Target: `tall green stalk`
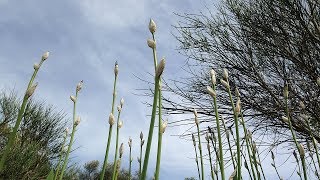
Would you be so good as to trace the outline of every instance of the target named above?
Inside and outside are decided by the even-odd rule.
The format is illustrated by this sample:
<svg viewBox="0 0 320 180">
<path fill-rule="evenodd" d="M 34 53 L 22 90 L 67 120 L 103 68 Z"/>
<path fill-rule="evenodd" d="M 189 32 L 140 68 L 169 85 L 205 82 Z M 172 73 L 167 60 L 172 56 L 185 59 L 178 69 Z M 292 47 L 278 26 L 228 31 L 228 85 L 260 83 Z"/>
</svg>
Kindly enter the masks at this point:
<svg viewBox="0 0 320 180">
<path fill-rule="evenodd" d="M 210 169 L 212 180 L 215 180 L 214 175 L 212 163 L 211 153 L 210 146 L 210 141 L 209 136 L 210 135 L 206 134 L 207 146 L 208 153 L 209 157 Z"/>
<path fill-rule="evenodd" d="M 56 172 L 54 176 L 54 179 L 56 179 L 59 174 L 61 161 L 62 161 L 64 148 L 68 133 L 67 130 L 62 144 L 59 156 L 59 160 L 56 168 Z"/>
<path fill-rule="evenodd" d="M 74 135 L 76 131 L 76 128 L 78 124 L 80 119 L 77 120 L 76 115 L 76 106 L 78 98 L 78 92 L 81 90 L 83 81 L 81 81 L 77 86 L 76 90 L 76 94 L 75 97 L 71 96 L 71 100 L 73 101 L 73 126 L 70 140 L 69 142 L 68 149 L 65 156 L 64 163 L 62 167 L 62 169 L 61 174 L 59 179 L 62 180 L 63 178 L 64 172 L 68 163 L 68 160 L 72 145 L 73 145 L 74 139 Z"/>
<path fill-rule="evenodd" d="M 194 145 L 195 154 L 196 158 L 195 159 L 197 166 L 199 180 L 201 179 L 199 167 L 198 157 L 196 148 L 196 144 L 194 135 L 192 133 L 193 147 Z"/>
<path fill-rule="evenodd" d="M 230 102 L 232 106 L 233 113 L 235 122 L 236 136 L 237 155 L 237 172 L 236 170 L 237 176 L 237 180 L 240 180 L 241 178 L 241 162 L 240 145 L 240 140 L 239 129 L 238 114 L 235 110 L 235 108 L 232 96 L 228 79 L 227 74 L 225 80 L 227 81 L 221 80 L 222 83 L 226 88 L 228 92 Z"/>
<path fill-rule="evenodd" d="M 230 140 L 230 133 L 226 126 L 223 118 L 222 117 L 221 115 L 221 121 L 223 125 L 225 131 L 228 144 L 228 148 L 230 153 L 233 166 L 234 170 L 236 167 L 235 163 L 232 153 L 233 155 L 232 150 L 232 148 Z"/>
<path fill-rule="evenodd" d="M 284 90 L 285 106 L 285 110 L 289 125 L 290 130 L 295 144 L 298 150 L 302 164 L 304 176 L 304 179 L 307 180 L 306 163 L 305 164 L 304 152 L 303 147 L 299 144 L 298 144 L 295 133 L 293 130 L 290 115 L 288 105 L 288 93 L 289 95 L 288 89 L 288 85 L 286 85 Z"/>
<path fill-rule="evenodd" d="M 23 117 L 27 102 L 29 98 L 33 93 L 37 85 L 38 84 L 33 85 L 33 82 L 37 74 L 39 69 L 44 61 L 49 57 L 49 52 L 45 52 L 47 53 L 44 53 L 39 64 L 35 64 L 34 67 L 34 71 L 32 76 L 30 80 L 29 81 L 26 92 L 25 93 L 22 104 L 19 110 L 17 120 L 14 127 L 12 132 L 10 134 L 8 142 L 6 146 L 5 147 L 4 152 L 1 158 L 0 163 L 0 173 L 3 170 L 5 162 L 10 151 L 14 143 L 16 136 L 16 134 L 21 123 Z"/>
<path fill-rule="evenodd" d="M 201 170 L 201 179 L 204 180 L 204 171 L 203 156 L 202 151 L 201 140 L 200 133 L 199 124 L 197 112 L 194 108 L 195 121 L 197 129 L 198 141 L 198 146 L 200 154 Z"/>
<path fill-rule="evenodd" d="M 108 164 L 108 157 L 111 141 L 112 137 L 112 133 L 113 125 L 109 120 L 109 131 L 107 143 L 106 151 L 104 159 L 103 167 L 102 168 L 102 172 L 100 176 L 100 180 L 103 180 L 104 178 L 105 173 L 107 164 Z M 118 74 L 118 65 L 116 61 L 115 65 L 114 70 L 115 77 L 114 78 L 113 90 L 112 107 L 111 113 L 113 116 L 114 112 L 114 108 L 116 96 L 116 86 Z"/>
<path fill-rule="evenodd" d="M 128 141 L 129 147 L 129 180 L 131 180 L 131 173 L 132 159 L 132 140 L 133 139 L 129 138 L 129 143 Z"/>
<path fill-rule="evenodd" d="M 122 125 L 122 122 L 120 122 L 121 107 L 120 109 L 118 108 L 117 126 L 116 137 L 116 146 L 114 160 L 113 169 L 112 180 L 115 180 L 116 174 L 117 164 L 118 148 L 119 135 L 119 131 Z"/>
</svg>

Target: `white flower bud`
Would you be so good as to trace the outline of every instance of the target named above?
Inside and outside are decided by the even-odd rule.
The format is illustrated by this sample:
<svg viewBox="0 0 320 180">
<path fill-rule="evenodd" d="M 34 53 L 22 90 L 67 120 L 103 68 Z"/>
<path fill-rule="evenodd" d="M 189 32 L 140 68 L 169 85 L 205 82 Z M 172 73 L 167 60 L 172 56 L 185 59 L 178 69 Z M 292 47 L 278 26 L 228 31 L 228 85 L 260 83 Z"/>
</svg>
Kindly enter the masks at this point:
<svg viewBox="0 0 320 180">
<path fill-rule="evenodd" d="M 115 119 L 113 114 L 111 113 L 110 112 L 109 119 L 109 123 L 111 126 L 115 123 Z"/>
<path fill-rule="evenodd" d="M 213 98 L 217 97 L 216 96 L 216 93 L 211 87 L 207 86 L 207 93 Z"/>
<path fill-rule="evenodd" d="M 45 61 L 49 56 L 49 51 L 45 52 L 42 56 L 42 61 Z"/>
<path fill-rule="evenodd" d="M 298 144 L 298 150 L 301 157 L 304 157 L 305 156 L 305 152 L 303 147 L 299 142 Z"/>
<path fill-rule="evenodd" d="M 37 63 L 36 62 L 33 66 L 34 70 L 38 70 L 40 67 L 41 66 Z"/>
<path fill-rule="evenodd" d="M 114 72 L 115 76 L 117 76 L 119 71 L 119 67 L 117 61 L 115 63 Z"/>
<path fill-rule="evenodd" d="M 70 98 L 75 104 L 76 101 L 76 97 L 71 95 Z"/>
<path fill-rule="evenodd" d="M 154 21 L 151 19 L 150 18 L 149 26 L 149 30 L 152 34 L 155 33 L 156 29 L 156 25 Z"/>
<path fill-rule="evenodd" d="M 121 112 L 122 109 L 120 105 L 118 106 L 117 107 L 118 112 Z"/>
<path fill-rule="evenodd" d="M 289 119 L 285 116 L 282 116 L 282 118 L 283 122 L 288 123 L 289 123 Z"/>
<path fill-rule="evenodd" d="M 118 126 L 119 130 L 123 125 L 123 121 L 119 121 Z"/>
<path fill-rule="evenodd" d="M 35 91 L 36 88 L 38 84 L 39 83 L 35 83 L 35 84 L 31 86 L 28 88 L 26 93 L 27 97 L 28 98 L 32 96 Z"/>
<path fill-rule="evenodd" d="M 223 70 L 223 76 L 224 80 L 228 80 L 229 74 L 228 76 L 228 71 L 225 67 Z"/>
<path fill-rule="evenodd" d="M 147 44 L 151 49 L 155 49 L 156 47 L 156 42 L 152 39 L 147 39 Z"/>
<path fill-rule="evenodd" d="M 161 133 L 164 133 L 167 126 L 168 121 L 167 120 L 163 122 L 162 121 L 161 128 Z"/>
<path fill-rule="evenodd" d="M 212 68 L 210 71 L 211 81 L 213 85 L 216 85 L 216 73 Z"/>
<path fill-rule="evenodd" d="M 78 126 L 79 125 L 81 120 L 80 116 L 77 116 L 75 123 L 75 126 Z"/>
<path fill-rule="evenodd" d="M 120 158 L 122 158 L 123 152 L 124 152 L 124 148 L 123 143 L 121 143 L 119 151 Z"/>
<path fill-rule="evenodd" d="M 83 84 L 83 80 L 82 80 L 77 84 L 76 91 L 79 92 L 82 88 Z"/>
<path fill-rule="evenodd" d="M 193 112 L 195 117 L 195 121 L 196 125 L 199 125 L 198 116 L 196 109 L 194 109 Z"/>
<path fill-rule="evenodd" d="M 62 150 L 63 153 L 67 153 L 68 149 L 68 146 L 64 146 Z"/>
<path fill-rule="evenodd" d="M 238 116 L 240 113 L 241 109 L 241 105 L 240 98 L 238 98 L 236 104 L 235 110 Z"/>
<path fill-rule="evenodd" d="M 222 79 L 220 79 L 221 84 L 227 89 L 229 89 L 230 88 L 229 83 Z"/>
<path fill-rule="evenodd" d="M 156 71 L 156 77 L 160 78 L 160 77 L 162 74 L 165 67 L 165 60 L 163 57 L 158 65 L 157 64 Z"/>
<path fill-rule="evenodd" d="M 122 97 L 120 101 L 120 106 L 123 107 L 124 103 L 124 99 Z"/>
</svg>

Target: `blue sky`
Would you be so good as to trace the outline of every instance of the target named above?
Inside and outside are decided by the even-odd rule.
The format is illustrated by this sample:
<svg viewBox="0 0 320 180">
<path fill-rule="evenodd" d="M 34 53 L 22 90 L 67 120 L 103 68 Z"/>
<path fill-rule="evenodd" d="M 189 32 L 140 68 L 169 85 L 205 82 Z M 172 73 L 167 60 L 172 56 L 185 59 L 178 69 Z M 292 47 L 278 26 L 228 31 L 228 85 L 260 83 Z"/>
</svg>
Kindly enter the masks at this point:
<svg viewBox="0 0 320 180">
<path fill-rule="evenodd" d="M 41 68 L 36 81 L 39 82 L 35 98 L 52 104 L 68 113 L 68 117 L 71 118 L 72 106 L 69 96 L 73 94 L 76 85 L 80 80 L 84 79 L 84 87 L 79 96 L 78 113 L 82 118 L 76 136 L 75 147 L 79 147 L 72 156 L 72 161 L 81 164 L 91 160 L 103 160 L 108 130 L 108 117 L 111 107 L 113 76 L 113 67 L 116 59 L 119 63 L 118 97 L 116 102 L 119 103 L 121 96 L 126 100 L 121 118 L 125 122 L 121 132 L 120 142 L 125 142 L 125 153 L 123 167 L 128 167 L 128 151 L 127 141 L 131 135 L 133 142 L 134 171 L 138 169 L 136 158 L 139 153 L 139 135 L 141 130 L 147 137 L 151 111 L 142 103 L 151 100 L 134 94 L 142 93 L 136 89 L 149 88 L 147 84 L 136 78 L 136 76 L 151 82 L 153 78 L 149 75 L 153 70 L 152 51 L 146 46 L 146 39 L 150 37 L 148 29 L 149 18 L 153 18 L 157 24 L 158 29 L 156 34 L 158 54 L 159 58 L 166 57 L 167 65 L 164 74 L 164 78 L 176 79 L 184 74 L 182 67 L 186 58 L 176 52 L 177 42 L 171 33 L 175 31 L 172 25 L 176 24 L 179 18 L 172 13 L 197 13 L 205 9 L 204 4 L 213 8 L 212 2 L 189 0 L 165 0 L 161 1 L 149 0 L 97 0 L 93 1 L 81 0 L 57 1 L 31 0 L 26 1 L 10 0 L 0 0 L 0 89 L 16 89 L 21 94 L 26 87 L 27 82 L 33 71 L 33 63 L 38 62 L 43 52 L 49 50 L 51 55 Z M 195 166 L 192 143 L 181 139 L 174 135 L 184 132 L 187 127 L 169 127 L 164 134 L 162 156 L 161 179 L 181 179 L 197 175 Z M 156 142 L 154 144 L 150 161 L 149 175 L 153 174 L 155 166 Z M 114 150 L 112 147 L 109 162 L 113 159 Z M 180 116 L 172 117 L 168 116 L 169 121 Z M 208 171 L 210 166 L 206 165 Z"/>
</svg>

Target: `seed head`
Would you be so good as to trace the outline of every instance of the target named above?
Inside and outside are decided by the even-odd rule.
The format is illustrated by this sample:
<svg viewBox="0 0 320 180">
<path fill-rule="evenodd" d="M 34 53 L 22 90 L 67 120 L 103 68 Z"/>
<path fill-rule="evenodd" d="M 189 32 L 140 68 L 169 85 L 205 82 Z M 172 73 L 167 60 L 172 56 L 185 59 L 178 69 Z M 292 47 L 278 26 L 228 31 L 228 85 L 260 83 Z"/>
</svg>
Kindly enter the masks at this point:
<svg viewBox="0 0 320 180">
<path fill-rule="evenodd" d="M 123 125 L 123 121 L 119 121 L 118 126 L 119 130 Z"/>
<path fill-rule="evenodd" d="M 111 113 L 110 112 L 109 119 L 109 123 L 111 126 L 115 123 L 115 119 L 113 114 Z"/>
<path fill-rule="evenodd" d="M 132 140 L 130 136 L 129 139 L 128 144 L 131 149 L 132 146 Z"/>
<path fill-rule="evenodd" d="M 27 98 L 31 97 L 35 91 L 36 88 L 38 84 L 39 83 L 35 83 L 35 84 L 28 88 L 27 93 L 26 91 Z"/>
<path fill-rule="evenodd" d="M 212 68 L 210 71 L 211 81 L 213 85 L 216 85 L 216 73 Z"/>
<path fill-rule="evenodd" d="M 120 101 L 120 106 L 123 107 L 124 103 L 124 99 L 122 97 Z"/>
<path fill-rule="evenodd" d="M 303 147 L 299 142 L 298 146 L 298 150 L 301 157 L 304 157 L 305 156 L 305 152 Z"/>
<path fill-rule="evenodd" d="M 289 123 L 289 119 L 285 116 L 282 116 L 282 121 L 288 124 Z"/>
<path fill-rule="evenodd" d="M 155 33 L 156 29 L 156 23 L 151 19 L 150 18 L 149 26 L 149 30 L 152 34 Z"/>
<path fill-rule="evenodd" d="M 160 77 L 162 74 L 165 67 L 165 60 L 163 57 L 160 62 L 157 66 L 156 71 L 156 77 L 160 78 Z"/>
<path fill-rule="evenodd" d="M 34 70 L 38 70 L 40 67 L 41 66 L 37 63 L 36 62 L 33 66 Z"/>
<path fill-rule="evenodd" d="M 199 125 L 198 116 L 196 109 L 193 110 L 195 118 L 195 122 L 197 126 Z"/>
<path fill-rule="evenodd" d="M 236 104 L 235 110 L 238 116 L 240 113 L 241 109 L 241 105 L 240 98 L 238 98 Z"/>
<path fill-rule="evenodd" d="M 220 79 L 221 84 L 227 89 L 231 88 L 230 87 L 229 83 L 222 79 Z"/>
<path fill-rule="evenodd" d="M 143 138 L 143 132 L 141 130 L 140 136 L 141 142 Z"/>
<path fill-rule="evenodd" d="M 119 112 L 121 112 L 122 108 L 121 109 L 121 105 L 117 106 L 118 113 Z"/>
<path fill-rule="evenodd" d="M 216 96 L 216 93 L 211 87 L 207 86 L 207 93 L 213 98 L 217 97 Z"/>
<path fill-rule="evenodd" d="M 42 61 L 45 61 L 49 56 L 49 51 L 46 51 L 42 56 Z"/>
<path fill-rule="evenodd" d="M 152 39 L 147 39 L 147 44 L 151 49 L 155 49 L 156 47 L 156 42 Z"/>
<path fill-rule="evenodd" d="M 70 98 L 75 104 L 76 101 L 76 97 L 72 95 L 71 94 Z"/>
<path fill-rule="evenodd" d="M 115 63 L 114 72 L 115 76 L 117 76 L 119 71 L 119 68 L 117 60 Z"/>
<path fill-rule="evenodd" d="M 163 122 L 162 121 L 161 128 L 161 133 L 164 133 L 167 126 L 168 120 L 167 120 Z"/>
<path fill-rule="evenodd" d="M 83 84 L 83 80 L 82 80 L 77 84 L 76 91 L 79 92 L 82 88 Z"/>
<path fill-rule="evenodd" d="M 224 80 L 228 80 L 229 74 L 228 76 L 228 71 L 225 67 L 223 70 L 223 78 Z"/>
<path fill-rule="evenodd" d="M 77 116 L 75 123 L 75 126 L 79 125 L 81 120 L 80 116 Z"/>
<path fill-rule="evenodd" d="M 121 143 L 119 151 L 120 158 L 122 158 L 122 157 L 124 150 L 123 143 Z"/>
</svg>

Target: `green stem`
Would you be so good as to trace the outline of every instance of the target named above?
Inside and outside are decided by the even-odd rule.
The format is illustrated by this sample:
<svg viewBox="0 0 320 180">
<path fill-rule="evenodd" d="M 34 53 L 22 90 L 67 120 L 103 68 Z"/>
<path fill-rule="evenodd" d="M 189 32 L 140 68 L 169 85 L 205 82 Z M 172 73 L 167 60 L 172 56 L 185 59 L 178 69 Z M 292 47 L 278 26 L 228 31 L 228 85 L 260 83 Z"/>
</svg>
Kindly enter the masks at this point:
<svg viewBox="0 0 320 180">
<path fill-rule="evenodd" d="M 142 154 L 143 148 L 142 141 L 141 139 L 140 152 L 140 157 L 139 170 L 139 178 L 141 178 L 142 172 Z"/>
<path fill-rule="evenodd" d="M 199 180 L 201 179 L 199 167 L 198 158 L 196 147 L 197 146 L 194 146 L 196 158 L 197 169 L 198 171 Z"/>
<path fill-rule="evenodd" d="M 61 161 L 63 157 L 63 153 L 64 147 L 66 140 L 67 136 L 67 134 L 64 138 L 60 153 L 59 157 L 60 155 L 59 160 L 56 168 L 56 172 L 54 176 L 54 180 L 56 179 L 59 174 Z"/>
<path fill-rule="evenodd" d="M 231 137 L 227 136 L 227 139 L 229 151 L 230 153 L 233 166 L 234 170 L 236 167 L 232 153 L 232 147 L 230 142 L 230 138 Z M 225 130 L 226 133 L 227 131 L 227 129 L 223 118 L 221 118 L 222 123 Z M 230 135 L 230 132 L 229 133 Z"/>
<path fill-rule="evenodd" d="M 236 112 L 235 113 L 235 109 L 231 93 L 230 88 L 226 88 L 228 89 L 229 98 L 232 106 L 232 108 L 234 115 L 235 122 L 236 134 L 236 138 L 237 154 L 237 180 L 240 180 L 241 178 L 241 162 L 240 145 L 240 140 L 239 129 L 238 116 Z M 228 83 L 229 85 L 229 82 Z"/>
<path fill-rule="evenodd" d="M 104 178 L 105 173 L 107 164 L 108 164 L 108 157 L 110 146 L 111 141 L 112 137 L 112 131 L 113 127 L 111 124 L 109 127 L 109 131 L 107 144 L 105 156 L 104 161 L 104 163 L 102 168 L 102 172 L 100 176 L 100 180 L 103 180 Z M 114 80 L 113 91 L 112 108 L 111 113 L 114 114 L 114 108 L 116 96 L 116 89 L 117 75 L 115 75 Z"/>
<path fill-rule="evenodd" d="M 199 126 L 198 124 L 196 125 L 197 127 L 198 138 L 199 144 L 198 148 L 199 146 L 200 155 L 201 169 L 201 174 L 202 180 L 204 180 L 204 169 L 203 160 L 202 149 L 201 142 L 200 133 Z"/>
<path fill-rule="evenodd" d="M 217 103 L 216 97 L 213 97 L 214 101 L 214 105 L 216 121 L 218 134 L 219 151 L 219 156 L 220 161 L 219 161 L 221 176 L 222 180 L 225 180 L 224 165 L 223 155 L 222 144 L 222 140 L 221 136 L 220 127 L 219 117 Z M 213 88 L 215 91 L 215 86 L 213 83 Z"/>
<path fill-rule="evenodd" d="M 3 154 L 1 158 L 0 165 L 0 171 L 1 173 L 4 167 L 4 164 L 11 149 L 14 143 L 16 136 L 16 134 L 21 123 L 24 113 L 28 99 L 29 99 L 26 93 L 30 87 L 31 87 L 36 76 L 38 71 L 40 68 L 36 69 L 35 69 L 31 78 L 29 81 L 26 92 L 25 93 L 21 107 L 19 110 L 17 120 L 14 127 L 12 132 L 10 134 L 8 142 L 6 146 Z M 39 64 L 39 67 L 41 67 L 43 60 L 41 60 Z"/>
<path fill-rule="evenodd" d="M 264 178 L 264 180 L 266 180 L 266 179 L 262 166 L 260 157 L 258 149 L 257 150 L 257 156 L 260 164 L 259 164 L 261 171 L 262 174 Z"/>
<path fill-rule="evenodd" d="M 112 180 L 115 180 L 116 175 L 117 163 L 118 148 L 119 144 L 118 142 L 119 140 L 119 131 L 120 129 L 118 125 L 119 125 L 121 111 L 119 111 L 118 114 L 117 120 L 117 124 L 116 139 L 116 146 L 114 160 L 113 171 Z"/>
<path fill-rule="evenodd" d="M 73 110 L 73 125 L 72 132 L 70 140 L 68 147 L 68 149 L 65 157 L 64 162 L 62 169 L 61 174 L 59 179 L 62 180 L 64 173 L 65 170 L 68 162 L 68 158 L 70 153 L 74 138 L 75 130 L 76 132 L 76 127 L 77 125 L 75 124 L 76 118 L 76 104 L 78 97 L 78 92 L 76 89 L 76 101 L 73 102 L 74 105 Z"/>
<path fill-rule="evenodd" d="M 132 156 L 132 148 L 130 147 L 129 161 L 129 180 L 131 180 L 131 172 L 132 160 L 131 162 Z"/>
<path fill-rule="evenodd" d="M 298 144 L 295 133 L 293 130 L 290 116 L 289 111 L 288 104 L 288 100 L 286 96 L 285 99 L 285 107 L 286 115 L 288 119 L 290 130 L 295 143 L 296 147 L 298 150 L 300 157 L 300 158 L 302 162 L 304 177 L 305 180 L 307 180 L 307 176 L 306 169 L 305 159 L 304 156 L 302 156 L 300 151 L 299 150 Z M 288 86 L 287 84 L 286 86 Z"/>
<path fill-rule="evenodd" d="M 161 131 L 162 119 L 161 120 L 162 115 L 161 111 L 162 111 L 161 101 L 162 95 L 161 97 L 162 92 L 161 94 L 161 88 L 159 88 L 159 100 L 158 111 L 159 115 L 158 117 L 159 119 L 158 124 L 159 124 L 158 129 L 158 143 L 157 156 L 156 169 L 155 176 L 155 180 L 159 180 L 160 169 L 161 153 L 162 138 L 163 134 Z M 161 84 L 161 79 L 159 80 L 160 84 Z"/>
<path fill-rule="evenodd" d="M 209 157 L 210 167 L 212 180 L 215 180 L 214 175 L 212 164 L 211 152 L 209 148 L 208 151 Z M 209 141 L 207 142 L 208 144 L 209 147 Z"/>
<path fill-rule="evenodd" d="M 320 159 L 318 151 L 318 146 L 317 148 L 316 142 L 314 137 L 312 137 L 313 146 L 314 146 L 316 152 L 317 162 L 318 160 L 319 171 L 320 169 Z"/>
<path fill-rule="evenodd" d="M 159 85 L 160 77 L 156 76 L 155 77 L 155 87 L 153 103 L 152 110 L 151 120 L 149 129 L 147 145 L 145 155 L 143 167 L 142 174 L 140 180 L 145 180 L 147 176 L 147 171 L 149 158 L 151 146 L 153 133 L 155 121 L 156 112 L 158 96 L 159 94 Z"/>
</svg>

